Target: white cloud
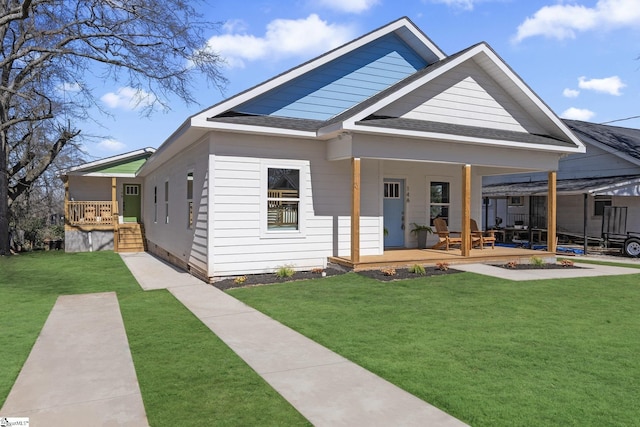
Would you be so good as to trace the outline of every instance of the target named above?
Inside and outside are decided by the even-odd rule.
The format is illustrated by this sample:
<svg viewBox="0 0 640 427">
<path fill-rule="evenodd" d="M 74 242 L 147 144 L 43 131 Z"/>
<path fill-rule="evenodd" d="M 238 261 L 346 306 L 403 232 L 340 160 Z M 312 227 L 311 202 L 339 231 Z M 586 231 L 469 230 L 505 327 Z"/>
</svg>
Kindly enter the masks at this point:
<svg viewBox="0 0 640 427">
<path fill-rule="evenodd" d="M 228 66 L 241 68 L 245 66 L 246 62 L 268 59 L 272 60 L 287 57 L 302 56 L 306 57 L 324 52 L 345 43 L 355 37 L 354 30 L 348 26 L 328 23 L 322 20 L 315 14 L 311 14 L 307 18 L 295 20 L 279 19 L 271 21 L 268 25 L 264 37 L 259 37 L 244 33 L 230 33 L 210 38 L 207 47 L 219 54 L 226 60 Z"/>
<path fill-rule="evenodd" d="M 588 121 L 595 116 L 595 113 L 587 109 L 582 109 L 571 107 L 559 115 L 563 118 L 577 120 Z"/>
<path fill-rule="evenodd" d="M 600 79 L 593 79 L 587 80 L 584 76 L 579 78 L 579 86 L 581 89 L 592 90 L 598 92 L 606 93 L 611 95 L 620 96 L 621 94 L 620 90 L 626 86 L 620 79 L 618 76 L 614 76 Z"/>
<path fill-rule="evenodd" d="M 565 88 L 563 91 L 563 96 L 569 98 L 575 98 L 579 96 L 580 92 L 580 91 L 573 89 Z"/>
<path fill-rule="evenodd" d="M 57 86 L 57 90 L 61 92 L 77 92 L 81 91 L 81 86 L 76 82 L 70 83 L 72 82 L 66 82 Z"/>
<path fill-rule="evenodd" d="M 439 3 L 458 8 L 465 10 L 473 10 L 474 4 L 478 2 L 478 0 L 430 0 L 434 3 Z"/>
<path fill-rule="evenodd" d="M 147 92 L 129 87 L 121 87 L 115 92 L 111 92 L 107 93 L 100 98 L 102 102 L 106 104 L 110 108 L 119 108 L 127 110 L 134 110 L 139 109 L 153 105 L 157 99 L 154 95 Z"/>
<path fill-rule="evenodd" d="M 116 140 L 112 139 L 104 139 L 97 144 L 98 148 L 102 151 L 111 152 L 118 152 L 122 151 L 126 148 L 126 144 Z"/>
<path fill-rule="evenodd" d="M 321 0 L 313 2 L 314 6 L 319 5 L 342 12 L 353 13 L 360 13 L 366 11 L 374 6 L 379 3 L 379 0 Z"/>
<path fill-rule="evenodd" d="M 519 42 L 529 37 L 540 36 L 559 39 L 575 38 L 577 32 L 601 29 L 613 29 L 627 27 L 636 28 L 640 23 L 640 8 L 637 0 L 598 0 L 594 8 L 576 4 L 558 4 L 550 6 L 545 6 L 538 10 L 532 17 L 528 17 L 518 28 L 512 41 Z"/>
</svg>

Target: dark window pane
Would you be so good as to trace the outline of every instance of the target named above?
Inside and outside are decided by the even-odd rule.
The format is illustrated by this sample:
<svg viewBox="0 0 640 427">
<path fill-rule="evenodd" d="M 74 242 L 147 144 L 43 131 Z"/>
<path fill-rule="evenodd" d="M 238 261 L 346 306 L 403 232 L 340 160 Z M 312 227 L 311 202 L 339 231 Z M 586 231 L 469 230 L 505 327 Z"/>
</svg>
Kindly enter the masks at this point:
<svg viewBox="0 0 640 427">
<path fill-rule="evenodd" d="M 268 229 L 281 229 L 298 230 L 298 209 L 299 203 L 296 201 L 268 201 Z"/>
<path fill-rule="evenodd" d="M 449 197 L 450 199 L 449 190 L 449 183 L 445 182 L 431 182 L 431 203 L 449 203 Z"/>
<path fill-rule="evenodd" d="M 449 217 L 448 213 L 449 211 L 449 207 L 447 206 L 431 206 L 430 211 L 430 225 L 434 226 L 433 221 L 436 218 L 443 218 L 447 223 L 448 224 Z"/>
<path fill-rule="evenodd" d="M 594 205 L 594 215 L 597 216 L 603 216 L 604 212 L 604 208 L 607 206 L 612 206 L 612 201 L 609 199 L 599 199 L 601 200 L 596 199 Z"/>
<path fill-rule="evenodd" d="M 295 194 L 295 196 L 290 195 L 285 197 L 298 197 L 299 183 L 299 169 L 284 169 L 268 168 L 268 190 L 278 190 L 282 191 L 287 190 L 287 194 Z"/>
</svg>

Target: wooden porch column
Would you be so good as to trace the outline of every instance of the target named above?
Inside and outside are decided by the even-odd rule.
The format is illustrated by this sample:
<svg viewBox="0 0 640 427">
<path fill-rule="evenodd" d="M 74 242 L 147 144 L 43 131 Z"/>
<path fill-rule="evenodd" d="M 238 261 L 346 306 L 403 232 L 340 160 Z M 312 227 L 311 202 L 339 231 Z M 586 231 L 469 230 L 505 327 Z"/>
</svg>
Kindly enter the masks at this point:
<svg viewBox="0 0 640 427">
<path fill-rule="evenodd" d="M 114 245 L 114 252 L 118 252 L 119 240 L 119 231 L 118 227 L 119 219 L 118 207 L 117 198 L 117 178 L 112 176 L 111 183 L 111 190 L 112 212 L 112 216 L 114 236 L 113 247 Z"/>
<path fill-rule="evenodd" d="M 361 188 L 360 165 L 360 158 L 352 158 L 352 176 L 351 209 L 351 234 L 350 249 L 351 261 L 353 264 L 360 262 L 360 210 Z"/>
<path fill-rule="evenodd" d="M 111 191 L 112 211 L 112 215 L 114 215 L 118 214 L 117 192 L 117 179 L 116 177 L 112 177 L 111 182 Z"/>
<path fill-rule="evenodd" d="M 471 165 L 467 164 L 463 166 L 462 175 L 462 221 L 461 234 L 462 240 L 461 251 L 463 257 L 467 257 L 470 255 L 471 247 L 471 231 L 470 227 L 471 211 Z"/>
<path fill-rule="evenodd" d="M 548 174 L 548 186 L 547 221 L 547 248 L 549 252 L 556 252 L 556 230 L 557 220 L 556 216 L 557 212 L 557 194 L 556 189 L 557 171 L 550 171 Z"/>
</svg>

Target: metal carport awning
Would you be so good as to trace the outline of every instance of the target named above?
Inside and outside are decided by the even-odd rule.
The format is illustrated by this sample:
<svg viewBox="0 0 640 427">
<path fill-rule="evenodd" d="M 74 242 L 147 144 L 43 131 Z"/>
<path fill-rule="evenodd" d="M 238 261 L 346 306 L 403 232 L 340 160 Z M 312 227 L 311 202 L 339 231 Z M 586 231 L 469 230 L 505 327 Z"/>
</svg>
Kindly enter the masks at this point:
<svg viewBox="0 0 640 427">
<path fill-rule="evenodd" d="M 589 178 L 563 179 L 559 179 L 556 186 L 558 194 L 567 195 L 589 194 L 592 195 L 606 195 L 635 196 L 640 195 L 637 189 L 635 192 L 619 191 L 627 187 L 640 187 L 640 176 L 636 175 L 627 175 L 625 176 Z M 512 196 L 526 196 L 547 195 L 548 186 L 547 181 L 534 181 L 530 182 L 506 183 L 493 184 L 484 186 L 482 191 L 483 197 L 494 198 Z"/>
</svg>

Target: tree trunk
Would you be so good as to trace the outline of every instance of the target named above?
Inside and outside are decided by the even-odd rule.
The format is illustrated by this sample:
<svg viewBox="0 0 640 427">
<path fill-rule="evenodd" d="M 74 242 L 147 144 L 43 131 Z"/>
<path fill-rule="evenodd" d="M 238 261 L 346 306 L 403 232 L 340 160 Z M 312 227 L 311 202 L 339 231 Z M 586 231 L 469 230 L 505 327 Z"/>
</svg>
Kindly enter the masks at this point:
<svg viewBox="0 0 640 427">
<path fill-rule="evenodd" d="M 8 179 L 7 166 L 8 162 L 7 139 L 6 132 L 0 132 L 0 256 L 10 254 L 9 229 L 9 208 L 8 204 L 9 200 L 8 193 Z"/>
</svg>

